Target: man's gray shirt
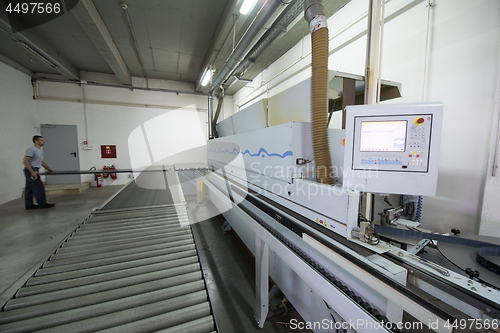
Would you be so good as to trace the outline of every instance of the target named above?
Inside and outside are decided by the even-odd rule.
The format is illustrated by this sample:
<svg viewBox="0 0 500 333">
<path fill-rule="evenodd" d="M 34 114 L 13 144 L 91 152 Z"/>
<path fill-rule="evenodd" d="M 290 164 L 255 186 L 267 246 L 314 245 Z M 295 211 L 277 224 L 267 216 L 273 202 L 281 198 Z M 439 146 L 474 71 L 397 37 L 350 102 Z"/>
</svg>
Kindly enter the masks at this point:
<svg viewBox="0 0 500 333">
<path fill-rule="evenodd" d="M 31 157 L 29 163 L 31 167 L 41 168 L 42 164 L 43 150 L 38 148 L 34 146 L 32 146 L 26 150 L 25 156 L 27 156 Z"/>
</svg>

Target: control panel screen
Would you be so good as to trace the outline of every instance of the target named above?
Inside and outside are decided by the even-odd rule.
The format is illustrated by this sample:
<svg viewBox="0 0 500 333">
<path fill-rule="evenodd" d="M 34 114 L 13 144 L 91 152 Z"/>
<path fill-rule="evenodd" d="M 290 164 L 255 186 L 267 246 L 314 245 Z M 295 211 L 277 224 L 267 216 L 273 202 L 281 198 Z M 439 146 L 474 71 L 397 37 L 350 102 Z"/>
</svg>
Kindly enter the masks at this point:
<svg viewBox="0 0 500 333">
<path fill-rule="evenodd" d="M 418 172 L 427 172 L 431 129 L 432 121 L 432 115 L 420 114 L 411 114 L 405 115 L 393 115 L 359 116 L 355 117 L 352 166 L 353 170 L 373 169 L 389 171 Z"/>
<path fill-rule="evenodd" d="M 405 152 L 407 127 L 407 121 L 361 121 L 359 150 L 365 152 Z"/>
</svg>

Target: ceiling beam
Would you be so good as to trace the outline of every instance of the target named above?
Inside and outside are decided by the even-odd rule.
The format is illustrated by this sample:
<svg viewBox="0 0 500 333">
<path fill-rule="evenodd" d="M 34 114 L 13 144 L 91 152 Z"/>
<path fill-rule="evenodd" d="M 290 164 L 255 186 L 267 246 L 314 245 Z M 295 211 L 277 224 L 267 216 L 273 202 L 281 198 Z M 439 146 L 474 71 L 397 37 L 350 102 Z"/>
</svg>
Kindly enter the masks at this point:
<svg viewBox="0 0 500 333">
<path fill-rule="evenodd" d="M 109 32 L 92 0 L 81 0 L 71 12 L 83 28 L 104 59 L 118 78 L 121 83 L 131 85 L 132 81 L 131 75 Z"/>
<path fill-rule="evenodd" d="M 24 47 L 28 46 L 32 53 L 34 50 L 39 58 L 40 57 L 58 72 L 69 79 L 75 80 L 79 80 L 79 70 L 70 62 L 51 47 L 43 40 L 38 37 L 28 30 L 24 30 L 19 32 L 10 33 L 12 29 L 9 23 L 1 17 L 0 19 L 0 28 L 12 38 L 20 47 Z"/>
<path fill-rule="evenodd" d="M 31 77 L 33 77 L 33 73 L 32 71 L 17 63 L 1 54 L 0 55 L 0 61 L 5 63 L 18 70 L 30 76 Z"/>
</svg>

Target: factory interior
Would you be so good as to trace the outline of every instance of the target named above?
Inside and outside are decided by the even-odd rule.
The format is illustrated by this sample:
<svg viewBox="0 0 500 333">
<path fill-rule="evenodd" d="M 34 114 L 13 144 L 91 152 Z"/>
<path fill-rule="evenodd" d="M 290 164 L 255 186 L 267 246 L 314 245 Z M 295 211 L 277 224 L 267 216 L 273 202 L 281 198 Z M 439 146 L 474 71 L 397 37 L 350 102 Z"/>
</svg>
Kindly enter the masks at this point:
<svg viewBox="0 0 500 333">
<path fill-rule="evenodd" d="M 439 332 L 500 332 L 500 25 L 500 0 L 48 0 L 35 3 L 0 1 L 0 137 L 4 143 L 0 155 L 0 332 L 326 332 Z M 43 166 L 35 177 L 23 168 L 35 134 L 44 137 Z M 27 207 L 34 182 L 45 189 L 48 206 Z"/>
</svg>

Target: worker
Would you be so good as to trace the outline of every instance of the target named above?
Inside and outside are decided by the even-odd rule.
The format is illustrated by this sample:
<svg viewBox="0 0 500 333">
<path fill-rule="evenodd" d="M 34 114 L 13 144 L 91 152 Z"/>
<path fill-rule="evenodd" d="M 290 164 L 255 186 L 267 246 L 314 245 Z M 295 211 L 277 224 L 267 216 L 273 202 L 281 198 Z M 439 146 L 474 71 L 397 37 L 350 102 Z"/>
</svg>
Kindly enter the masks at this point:
<svg viewBox="0 0 500 333">
<path fill-rule="evenodd" d="M 23 161 L 24 167 L 24 173 L 26 178 L 25 193 L 25 207 L 27 210 L 52 208 L 56 204 L 50 204 L 46 202 L 45 188 L 40 178 L 39 171 L 42 166 L 50 172 L 54 172 L 43 160 L 43 152 L 42 148 L 44 145 L 44 138 L 40 135 L 35 135 L 32 139 L 34 145 L 27 149 Z M 38 205 L 33 204 L 33 196 L 35 197 Z"/>
</svg>

